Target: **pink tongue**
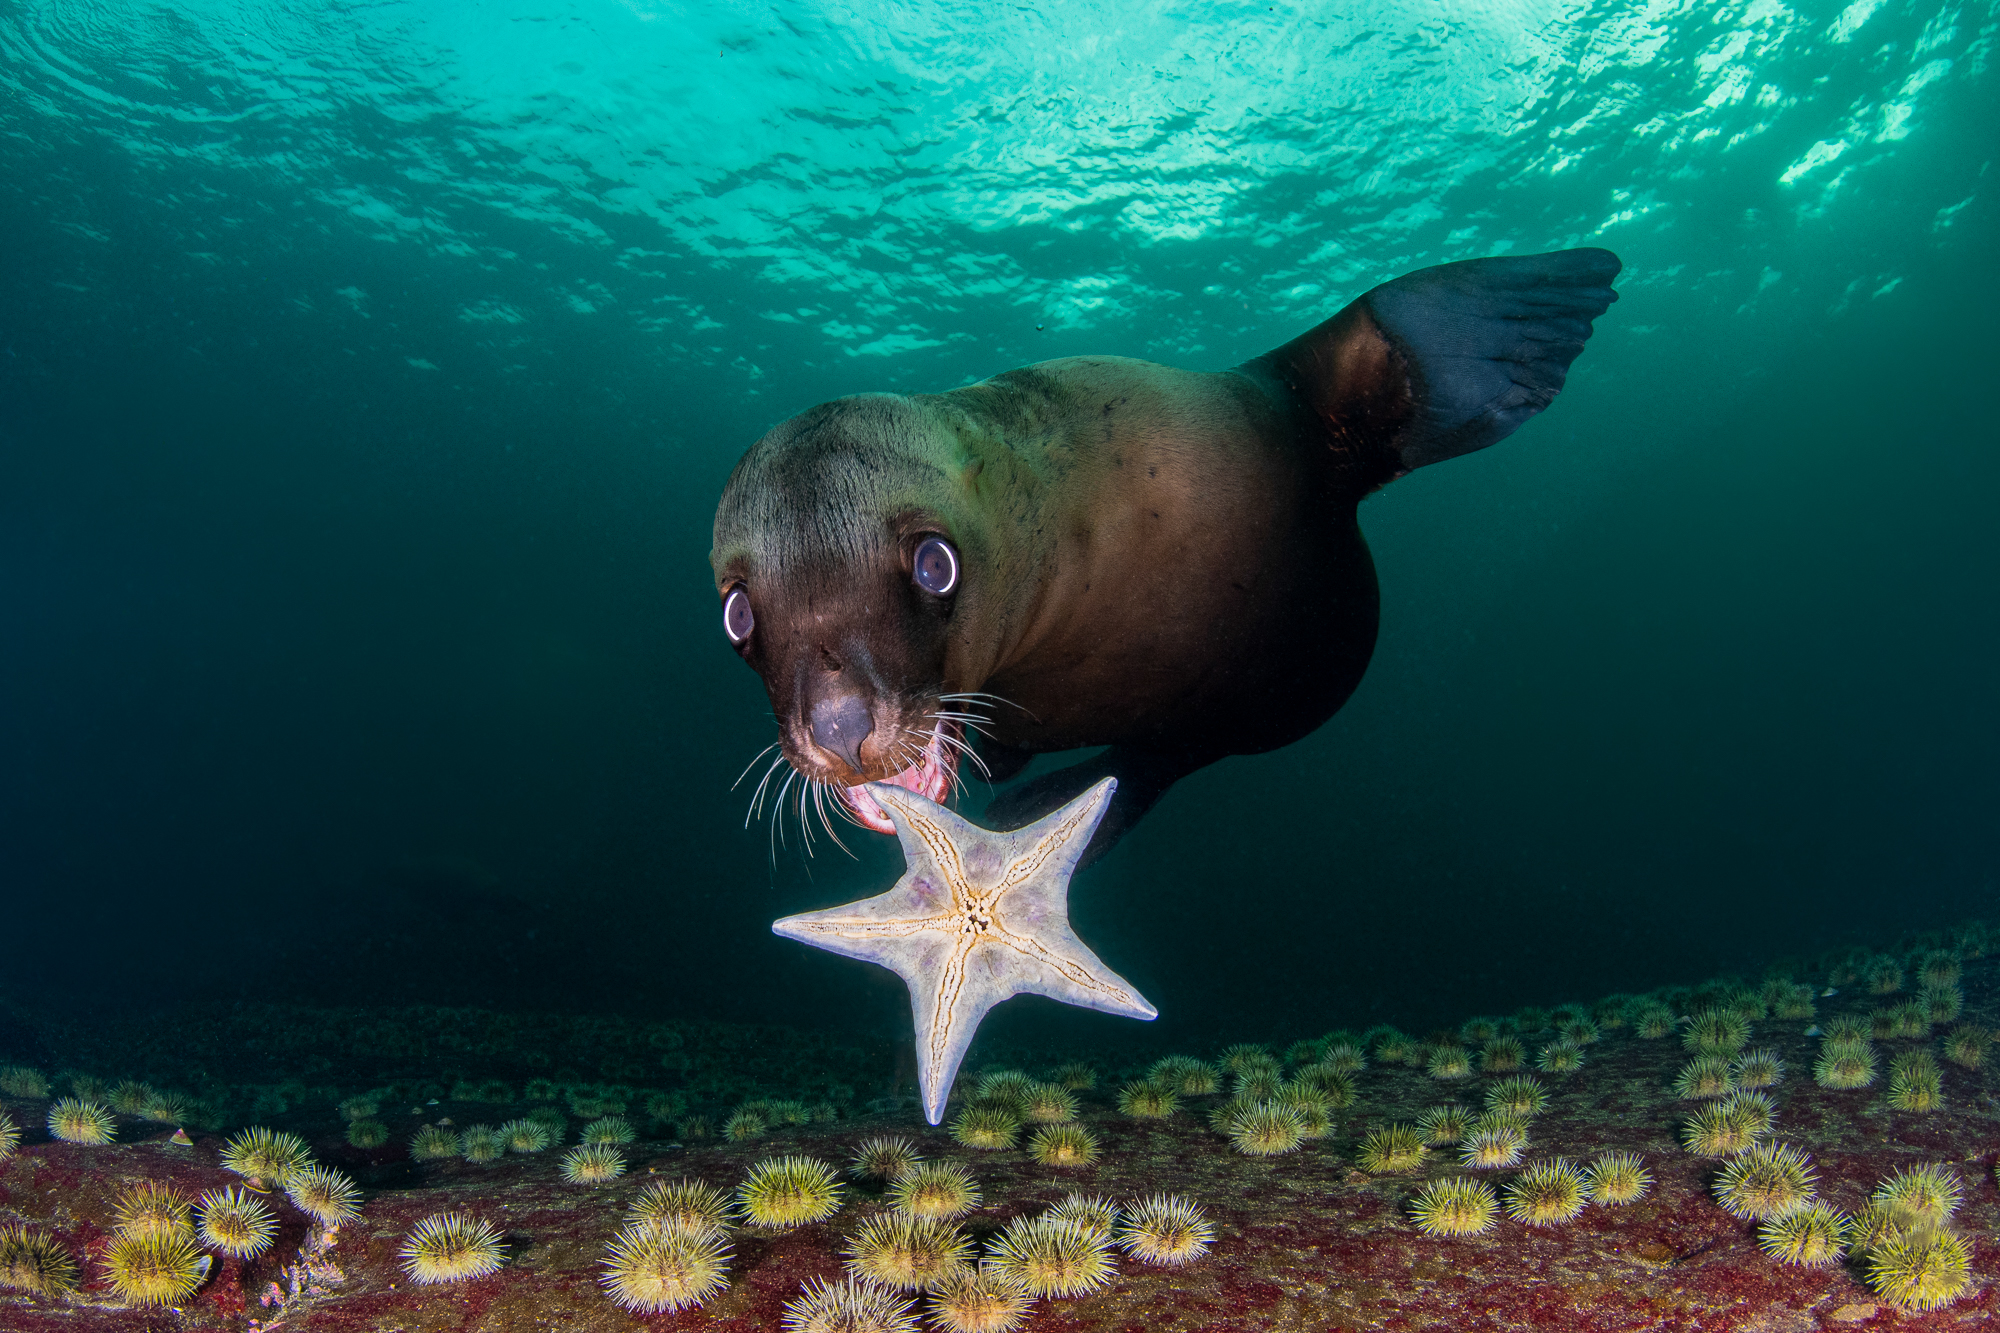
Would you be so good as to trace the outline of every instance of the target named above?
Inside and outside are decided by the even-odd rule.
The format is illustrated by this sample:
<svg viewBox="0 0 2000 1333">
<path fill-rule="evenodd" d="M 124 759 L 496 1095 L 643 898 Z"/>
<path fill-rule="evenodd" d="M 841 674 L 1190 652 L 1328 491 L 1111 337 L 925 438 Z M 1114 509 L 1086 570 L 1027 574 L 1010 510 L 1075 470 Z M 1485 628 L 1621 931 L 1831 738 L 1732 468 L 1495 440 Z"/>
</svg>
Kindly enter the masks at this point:
<svg viewBox="0 0 2000 1333">
<path fill-rule="evenodd" d="M 950 783 L 950 772 L 939 760 L 938 752 L 942 747 L 933 741 L 916 764 L 882 781 L 888 785 L 897 786 L 942 804 Z M 895 827 L 866 785 L 842 788 L 843 798 L 860 823 L 876 832 L 893 835 Z"/>
</svg>

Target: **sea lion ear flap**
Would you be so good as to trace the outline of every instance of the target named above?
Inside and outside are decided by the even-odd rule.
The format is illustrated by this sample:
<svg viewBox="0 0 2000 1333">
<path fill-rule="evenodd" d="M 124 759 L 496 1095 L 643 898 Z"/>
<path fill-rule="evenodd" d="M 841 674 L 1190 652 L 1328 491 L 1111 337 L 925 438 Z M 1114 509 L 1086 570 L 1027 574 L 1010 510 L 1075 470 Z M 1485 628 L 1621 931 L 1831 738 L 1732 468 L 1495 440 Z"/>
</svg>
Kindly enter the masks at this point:
<svg viewBox="0 0 2000 1333">
<path fill-rule="evenodd" d="M 1527 256 L 1485 258 L 1421 269 L 1376 287 L 1332 319 L 1242 369 L 1259 377 L 1276 375 L 1326 427 L 1333 449 L 1348 456 L 1368 484 L 1495 444 L 1553 400 L 1592 330 L 1591 322 L 1618 298 L 1610 285 L 1623 265 L 1609 250 L 1584 248 Z"/>
</svg>

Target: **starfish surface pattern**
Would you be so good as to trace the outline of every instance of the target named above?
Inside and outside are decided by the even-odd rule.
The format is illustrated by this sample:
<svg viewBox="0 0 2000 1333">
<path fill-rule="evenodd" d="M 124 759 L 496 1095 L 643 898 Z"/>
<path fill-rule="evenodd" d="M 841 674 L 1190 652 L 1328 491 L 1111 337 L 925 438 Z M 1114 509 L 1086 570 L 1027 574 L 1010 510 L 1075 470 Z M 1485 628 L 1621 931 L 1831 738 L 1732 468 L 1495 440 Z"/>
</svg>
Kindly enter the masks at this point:
<svg viewBox="0 0 2000 1333">
<path fill-rule="evenodd" d="M 869 789 L 894 824 L 906 858 L 906 871 L 892 888 L 875 898 L 775 921 L 773 932 L 832 952 L 885 966 L 906 980 L 912 999 L 921 1094 L 928 1123 L 939 1124 L 954 1077 L 978 1025 L 990 1009 L 1016 994 L 1036 994 L 1070 1004 L 1149 1021 L 1158 1015 L 1151 1005 L 1079 940 L 1068 922 L 1068 882 L 1117 785 L 1108 777 L 1059 810 L 1025 828 L 1006 833 L 982 829 L 923 796 L 881 783 Z"/>
</svg>

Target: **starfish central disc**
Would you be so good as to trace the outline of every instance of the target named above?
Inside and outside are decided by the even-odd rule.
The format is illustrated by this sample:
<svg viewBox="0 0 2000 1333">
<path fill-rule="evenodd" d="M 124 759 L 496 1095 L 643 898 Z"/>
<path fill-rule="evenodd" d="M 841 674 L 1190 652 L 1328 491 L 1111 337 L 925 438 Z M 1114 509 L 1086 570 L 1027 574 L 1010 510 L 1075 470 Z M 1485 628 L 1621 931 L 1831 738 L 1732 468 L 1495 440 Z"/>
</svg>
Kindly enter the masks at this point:
<svg viewBox="0 0 2000 1333">
<path fill-rule="evenodd" d="M 880 783 L 869 790 L 894 825 L 906 858 L 905 873 L 889 891 L 870 899 L 776 921 L 773 932 L 832 952 L 884 966 L 902 977 L 910 989 L 916 1033 L 920 1089 L 928 1122 L 939 1124 L 953 1079 L 979 1023 L 991 1008 L 1016 994 L 1038 994 L 1061 1002 L 1147 1021 L 1158 1012 L 1077 938 L 1068 921 L 1067 898 L 1070 877 L 1104 813 L 1117 781 L 1108 778 L 1036 824 L 1007 833 L 980 828 L 921 795 Z"/>
</svg>

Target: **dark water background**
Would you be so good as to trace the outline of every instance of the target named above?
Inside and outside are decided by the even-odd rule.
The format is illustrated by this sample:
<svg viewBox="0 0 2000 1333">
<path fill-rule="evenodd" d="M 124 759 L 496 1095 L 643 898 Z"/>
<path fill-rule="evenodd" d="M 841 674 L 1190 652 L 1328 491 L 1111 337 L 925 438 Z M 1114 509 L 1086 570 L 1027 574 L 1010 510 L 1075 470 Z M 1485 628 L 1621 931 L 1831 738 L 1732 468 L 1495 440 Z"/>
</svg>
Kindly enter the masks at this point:
<svg viewBox="0 0 2000 1333">
<path fill-rule="evenodd" d="M 1410 4 L 1351 21 L 1305 7 L 1187 5 L 1126 23 L 1085 8 L 729 6 L 700 18 L 652 5 L 0 5 L 0 995 L 74 1012 L 209 998 L 550 1008 L 907 1031 L 895 979 L 772 938 L 773 917 L 875 892 L 899 866 L 888 839 L 869 839 L 861 861 L 772 850 L 729 783 L 771 735 L 761 687 L 724 647 L 706 565 L 707 525 L 729 465 L 771 423 L 841 392 L 941 389 L 1034 359 L 1098 351 L 1218 368 L 1277 344 L 1398 271 L 1483 253 L 1605 243 L 1627 259 L 1623 292 L 1555 408 L 1497 449 L 1407 478 L 1364 506 L 1386 608 L 1379 654 L 1354 702 L 1309 742 L 1194 777 L 1072 894 L 1083 935 L 1163 1011 L 1156 1030 L 1019 1000 L 991 1030 L 1082 1042 L 1283 1038 L 1390 1019 L 1408 1027 L 1676 981 L 1993 910 L 2000 750 L 1994 200 L 1993 6 L 1523 5 L 1471 18 Z"/>
</svg>

